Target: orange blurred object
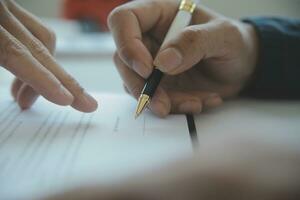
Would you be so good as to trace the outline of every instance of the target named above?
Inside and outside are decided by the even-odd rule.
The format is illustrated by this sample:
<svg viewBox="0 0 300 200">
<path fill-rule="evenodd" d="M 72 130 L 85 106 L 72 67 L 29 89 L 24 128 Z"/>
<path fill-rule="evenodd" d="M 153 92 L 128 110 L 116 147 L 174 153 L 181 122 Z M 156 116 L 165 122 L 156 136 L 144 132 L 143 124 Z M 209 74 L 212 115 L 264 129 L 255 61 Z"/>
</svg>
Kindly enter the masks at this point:
<svg viewBox="0 0 300 200">
<path fill-rule="evenodd" d="M 129 1 L 130 0 L 64 0 L 63 13 L 64 18 L 78 20 L 92 20 L 98 23 L 102 28 L 106 29 L 107 27 L 107 18 L 110 12 L 116 7 L 120 5 Z"/>
</svg>

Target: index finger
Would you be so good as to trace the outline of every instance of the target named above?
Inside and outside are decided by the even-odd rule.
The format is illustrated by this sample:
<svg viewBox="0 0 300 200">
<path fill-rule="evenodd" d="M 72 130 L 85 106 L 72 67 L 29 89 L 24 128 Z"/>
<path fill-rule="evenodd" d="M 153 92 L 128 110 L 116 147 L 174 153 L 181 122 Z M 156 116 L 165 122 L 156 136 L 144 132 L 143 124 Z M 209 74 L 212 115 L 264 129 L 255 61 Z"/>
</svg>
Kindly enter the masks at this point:
<svg viewBox="0 0 300 200">
<path fill-rule="evenodd" d="M 0 49 L 0 64 L 8 70 L 18 77 L 23 81 L 27 83 L 31 86 L 38 92 L 50 101 L 60 105 L 69 105 L 73 102 L 74 98 L 72 94 L 66 89 L 56 77 L 39 63 L 22 44 L 1 26 L 0 27 L 0 42 L 1 40 Z M 25 65 L 27 67 L 21 67 Z"/>
<path fill-rule="evenodd" d="M 117 8 L 110 14 L 108 22 L 111 31 L 114 37 L 115 41 L 118 51 L 119 56 L 126 65 L 130 67 L 141 76 L 146 78 L 150 75 L 152 71 L 153 59 L 151 54 L 142 41 L 143 33 L 147 32 L 155 28 L 157 24 L 161 23 L 165 24 L 166 20 L 172 21 L 169 18 L 175 15 L 177 6 L 176 2 L 171 3 L 166 1 L 143 1 L 139 2 L 135 2 L 129 3 Z M 174 5 L 174 9 L 170 9 L 170 5 Z"/>
</svg>

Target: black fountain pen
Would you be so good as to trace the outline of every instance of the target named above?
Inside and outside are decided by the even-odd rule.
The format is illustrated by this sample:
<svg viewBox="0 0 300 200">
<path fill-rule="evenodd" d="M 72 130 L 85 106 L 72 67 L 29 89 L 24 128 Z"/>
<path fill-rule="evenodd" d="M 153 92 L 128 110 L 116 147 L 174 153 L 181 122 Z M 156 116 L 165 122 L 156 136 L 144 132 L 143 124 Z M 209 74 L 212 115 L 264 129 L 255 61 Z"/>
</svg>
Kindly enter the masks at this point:
<svg viewBox="0 0 300 200">
<path fill-rule="evenodd" d="M 192 17 L 192 15 L 196 7 L 196 1 L 190 0 L 182 0 L 180 4 L 178 12 L 170 28 L 162 45 L 162 47 L 175 36 L 186 27 L 190 24 Z M 135 118 L 138 118 L 140 115 L 150 103 L 151 99 L 154 95 L 156 90 L 162 79 L 164 74 L 158 69 L 156 67 L 150 76 L 147 80 L 140 97 L 138 101 L 137 110 L 136 108 Z"/>
</svg>

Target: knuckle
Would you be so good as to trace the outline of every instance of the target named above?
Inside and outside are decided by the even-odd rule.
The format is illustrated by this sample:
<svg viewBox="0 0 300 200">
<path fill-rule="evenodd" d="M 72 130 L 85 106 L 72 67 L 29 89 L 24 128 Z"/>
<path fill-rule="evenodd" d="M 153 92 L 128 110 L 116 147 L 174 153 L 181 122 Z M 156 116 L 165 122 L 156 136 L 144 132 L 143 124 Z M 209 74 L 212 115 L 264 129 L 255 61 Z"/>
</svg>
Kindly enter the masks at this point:
<svg viewBox="0 0 300 200">
<path fill-rule="evenodd" d="M 218 22 L 222 27 L 230 33 L 237 33 L 238 29 L 238 28 L 237 24 L 230 20 L 222 19 L 221 18 Z"/>
<path fill-rule="evenodd" d="M 192 27 L 189 27 L 183 32 L 182 37 L 189 43 L 193 43 L 197 42 L 198 38 L 202 35 L 201 34 L 199 31 Z"/>
<path fill-rule="evenodd" d="M 28 50 L 21 44 L 20 44 L 16 41 L 12 39 L 11 40 L 7 40 L 3 45 L 0 52 L 1 52 L 1 58 L 3 67 L 4 66 L 8 66 L 10 65 L 10 61 L 15 60 L 17 60 L 25 56 L 28 56 L 29 54 Z"/>
<path fill-rule="evenodd" d="M 52 30 L 48 28 L 47 31 L 46 37 L 48 42 L 54 46 L 56 43 L 57 38 L 55 32 Z"/>
<path fill-rule="evenodd" d="M 231 20 L 220 20 L 219 23 L 222 28 L 223 26 L 224 32 L 224 34 L 229 36 L 236 37 L 241 35 L 240 32 L 240 30 L 238 24 Z"/>
<path fill-rule="evenodd" d="M 198 27 L 194 26 L 195 27 L 189 27 L 188 30 L 188 34 L 191 36 L 189 37 L 194 39 L 192 40 L 196 42 L 200 39 L 204 38 L 204 39 L 208 37 L 209 32 L 210 31 L 206 29 L 208 28 L 202 27 L 200 30 Z"/>
<path fill-rule="evenodd" d="M 200 46 L 198 45 L 202 46 L 202 44 L 199 44 L 199 43 L 207 38 L 207 31 L 203 29 L 201 30 L 196 29 L 198 28 L 192 27 L 188 27 L 184 33 L 183 31 L 182 39 L 183 37 L 184 44 L 186 44 L 188 46 L 193 46 L 191 47 Z"/>
<path fill-rule="evenodd" d="M 39 57 L 44 57 L 48 55 L 49 53 L 49 52 L 46 48 L 41 42 L 36 39 L 34 39 L 29 42 L 28 47 L 32 52 L 34 54 Z"/>
<path fill-rule="evenodd" d="M 51 53 L 53 53 L 55 49 L 56 45 L 56 39 L 57 41 L 56 35 L 54 31 L 48 28 L 46 28 L 46 30 L 44 34 L 43 33 L 44 41 L 45 45 Z"/>
<path fill-rule="evenodd" d="M 110 28 L 112 28 L 114 25 L 116 21 L 118 21 L 123 18 L 122 16 L 127 12 L 125 8 L 124 10 L 124 6 L 121 6 L 116 8 L 109 14 L 108 19 L 107 21 Z"/>
<path fill-rule="evenodd" d="M 219 26 L 222 27 L 223 32 L 223 36 L 224 48 L 227 48 L 236 47 L 234 46 L 240 43 L 236 41 L 241 41 L 242 39 L 242 34 L 240 28 L 238 24 L 232 20 L 221 19 L 216 23 L 219 23 Z"/>
<path fill-rule="evenodd" d="M 117 7 L 119 8 L 116 8 L 109 14 L 107 19 L 107 23 L 110 29 L 112 29 L 114 27 L 115 21 L 119 20 L 121 15 L 125 12 L 123 10 L 121 7 Z"/>
<path fill-rule="evenodd" d="M 182 32 L 180 39 L 181 43 L 180 41 L 179 47 L 183 53 L 187 50 L 186 49 L 195 49 L 200 52 L 205 52 L 201 50 L 205 48 L 206 47 L 204 47 L 208 41 L 207 39 L 208 37 L 208 31 L 207 31 L 204 29 L 199 30 L 197 27 L 187 27 L 184 32 Z"/>
</svg>

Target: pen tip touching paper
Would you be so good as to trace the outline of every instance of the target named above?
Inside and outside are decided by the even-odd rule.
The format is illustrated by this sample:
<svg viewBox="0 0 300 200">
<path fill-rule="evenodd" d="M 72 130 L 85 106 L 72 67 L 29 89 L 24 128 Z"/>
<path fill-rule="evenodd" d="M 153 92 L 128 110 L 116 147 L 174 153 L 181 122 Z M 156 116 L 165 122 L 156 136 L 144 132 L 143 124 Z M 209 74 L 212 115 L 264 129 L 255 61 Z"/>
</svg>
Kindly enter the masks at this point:
<svg viewBox="0 0 300 200">
<path fill-rule="evenodd" d="M 145 109 L 148 105 L 150 101 L 150 97 L 147 95 L 143 94 L 143 96 L 142 94 L 138 101 L 138 103 L 135 114 L 135 119 L 137 119 Z"/>
</svg>

